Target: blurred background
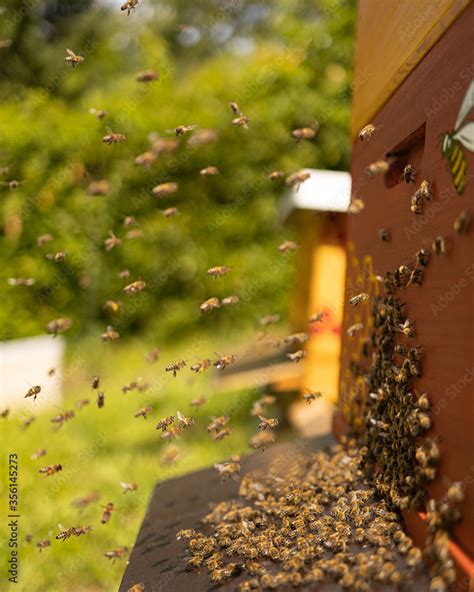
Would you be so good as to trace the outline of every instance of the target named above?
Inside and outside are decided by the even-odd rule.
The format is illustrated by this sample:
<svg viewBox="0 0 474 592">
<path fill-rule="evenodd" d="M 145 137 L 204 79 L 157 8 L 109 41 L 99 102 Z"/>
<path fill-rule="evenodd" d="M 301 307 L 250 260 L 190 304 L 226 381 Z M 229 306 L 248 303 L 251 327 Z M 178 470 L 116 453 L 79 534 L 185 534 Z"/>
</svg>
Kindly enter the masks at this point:
<svg viewBox="0 0 474 592">
<path fill-rule="evenodd" d="M 280 438 L 293 437 L 303 403 L 288 414 L 289 407 L 306 388 L 321 390 L 329 404 L 335 396 L 344 268 L 344 204 L 332 212 L 284 184 L 267 179 L 271 171 L 293 172 L 303 168 L 342 172 L 348 170 L 350 109 L 355 2 L 348 0 L 207 1 L 141 0 L 129 17 L 119 1 L 73 1 L 3 0 L 0 4 L 0 143 L 1 261 L 1 435 L 7 451 L 20 455 L 20 590 L 115 591 L 127 560 L 109 561 L 103 553 L 121 546 L 132 547 L 155 483 L 249 450 L 248 441 L 259 421 L 248 413 L 263 394 L 278 395 L 270 416 L 281 418 Z M 309 341 L 307 363 L 291 364 L 271 342 L 295 331 L 308 331 L 307 318 L 323 310 L 323 322 L 308 330 L 321 341 Z M 197 422 L 174 443 L 161 441 L 154 424 L 179 409 Z M 188 368 L 200 358 L 216 358 L 216 352 L 239 355 L 235 368 L 195 375 Z M 213 442 L 205 429 L 211 416 L 230 415 L 233 433 L 221 442 Z M 93 533 L 63 542 L 55 541 L 59 523 L 66 527 L 93 524 Z M 222 298 L 236 294 L 239 302 L 202 315 L 199 305 L 212 296 Z M 45 334 L 47 325 L 56 318 L 70 318 L 73 326 L 60 337 Z M 315 140 L 295 142 L 290 131 L 318 123 Z M 154 186 L 165 182 L 179 182 L 179 191 L 162 199 L 151 194 Z M 232 125 L 231 100 L 250 118 L 249 130 Z M 147 289 L 131 298 L 122 292 L 124 285 L 141 278 Z M 111 500 L 117 508 L 107 526 L 100 524 L 101 508 Z M 230 274 L 214 280 L 205 270 L 218 264 L 231 266 Z M 68 47 L 86 60 L 74 69 L 63 61 Z M 92 376 L 100 376 L 105 406 L 97 409 L 97 391 L 91 389 Z M 63 465 L 62 473 L 45 478 L 37 469 L 57 462 Z M 285 256 L 277 251 L 283 240 L 296 240 L 301 248 Z M 110 131 L 127 135 L 125 142 L 110 146 L 101 140 Z M 188 362 L 176 378 L 163 369 L 178 358 Z M 110 324 L 121 336 L 116 342 L 102 343 L 100 336 Z M 158 81 L 136 82 L 137 73 L 150 69 L 159 73 Z M 185 123 L 199 126 L 179 138 L 167 131 Z M 95 492 L 99 495 L 82 511 L 71 502 Z M 59 427 L 50 418 L 73 409 L 74 417 Z M 138 483 L 138 490 L 123 495 L 120 481 Z M 35 384 L 43 388 L 35 401 L 23 395 Z M 281 320 L 264 328 L 259 319 L 271 313 Z M 221 174 L 207 177 L 198 172 L 212 164 Z M 153 408 L 146 420 L 133 414 L 148 404 Z M 122 242 L 108 250 L 104 242 L 112 233 Z M 65 251 L 65 261 L 53 261 L 46 255 Z M 208 400 L 200 409 L 189 405 L 201 396 Z M 162 211 L 177 206 L 178 215 L 167 218 Z M 51 235 L 53 240 L 38 247 L 38 236 Z M 48 538 L 52 545 L 41 551 L 35 544 Z M 30 458 L 39 447 L 47 450 L 46 457 Z M 2 504 L 8 469 L 2 468 Z M 347 184 L 346 175 L 334 176 L 334 184 Z M 122 389 L 134 381 L 140 388 Z M 75 403 L 90 400 L 81 410 Z"/>
</svg>

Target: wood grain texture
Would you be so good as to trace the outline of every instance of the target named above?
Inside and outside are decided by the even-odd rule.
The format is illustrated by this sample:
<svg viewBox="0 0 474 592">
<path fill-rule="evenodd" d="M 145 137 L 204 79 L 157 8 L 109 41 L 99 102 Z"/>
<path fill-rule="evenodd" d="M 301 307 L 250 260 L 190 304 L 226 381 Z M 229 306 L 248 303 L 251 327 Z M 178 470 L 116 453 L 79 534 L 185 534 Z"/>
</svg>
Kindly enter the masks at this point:
<svg viewBox="0 0 474 592">
<path fill-rule="evenodd" d="M 416 337 L 412 342 L 423 347 L 423 374 L 413 382 L 417 392 L 428 392 L 433 412 L 432 436 L 438 437 L 441 454 L 437 479 L 426 488 L 430 497 L 439 498 L 453 481 L 463 481 L 466 487 L 466 499 L 462 507 L 463 519 L 454 532 L 454 540 L 473 558 L 474 552 L 474 227 L 465 235 L 456 234 L 452 224 L 461 211 L 467 210 L 474 221 L 474 153 L 464 150 L 468 169 L 467 185 L 461 196 L 455 191 L 446 160 L 441 157 L 440 135 L 453 129 L 465 93 L 474 73 L 474 53 L 472 39 L 474 27 L 474 6 L 472 3 L 434 47 L 375 117 L 375 123 L 381 127 L 368 142 L 355 142 L 352 161 L 353 193 L 365 201 L 365 209 L 349 221 L 349 241 L 354 247 L 348 254 L 347 297 L 370 286 L 369 273 L 383 275 L 414 259 L 414 254 L 422 247 L 430 250 L 433 239 L 440 235 L 447 238 L 448 252 L 443 256 L 432 255 L 422 285 L 400 290 L 398 295 L 406 304 L 406 315 L 416 323 Z M 415 186 L 400 183 L 388 188 L 383 176 L 370 179 L 365 172 L 367 165 L 383 157 L 410 137 L 417 138 L 407 149 L 407 159 L 419 170 Z M 343 345 L 340 397 L 343 409 L 350 410 L 350 400 L 354 387 L 347 370 L 349 361 L 358 355 L 357 341 L 345 337 Z M 422 179 L 430 179 L 434 188 L 434 200 L 425 203 L 423 216 L 416 216 L 410 210 L 410 197 Z M 390 227 L 392 242 L 381 242 L 376 235 L 381 227 Z M 354 323 L 354 310 L 346 303 L 344 327 Z M 335 421 L 335 431 L 340 434 L 345 428 L 340 414 Z M 368 310 L 361 309 L 363 320 L 368 318 Z M 474 119 L 472 109 L 467 120 Z"/>
<path fill-rule="evenodd" d="M 467 6 L 471 4 L 471 0 L 360 0 L 358 4 L 358 16 L 351 131 L 353 140 L 361 128 L 372 120 L 374 116 Z"/>
</svg>

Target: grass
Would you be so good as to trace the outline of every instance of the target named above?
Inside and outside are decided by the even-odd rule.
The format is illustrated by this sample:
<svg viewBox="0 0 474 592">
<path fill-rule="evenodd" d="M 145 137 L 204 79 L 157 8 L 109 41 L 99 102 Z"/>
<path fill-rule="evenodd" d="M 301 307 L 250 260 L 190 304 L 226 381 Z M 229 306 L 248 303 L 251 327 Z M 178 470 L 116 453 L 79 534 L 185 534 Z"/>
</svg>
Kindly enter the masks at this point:
<svg viewBox="0 0 474 592">
<path fill-rule="evenodd" d="M 248 437 L 255 431 L 257 421 L 249 421 L 248 412 L 258 393 L 250 392 L 212 394 L 212 371 L 196 376 L 186 367 L 175 380 L 163 367 L 174 359 L 208 355 L 216 349 L 215 343 L 203 338 L 167 354 L 153 365 L 144 361 L 145 346 L 137 341 L 103 345 L 95 337 L 69 347 L 64 375 L 64 409 L 72 409 L 76 399 L 89 398 L 92 403 L 80 411 L 57 431 L 52 430 L 50 420 L 60 410 L 50 409 L 37 415 L 37 420 L 25 430 L 21 429 L 21 415 L 12 415 L 1 423 L 2 441 L 7 443 L 2 458 L 5 466 L 8 452 L 19 455 L 20 518 L 19 583 L 8 588 L 16 591 L 81 592 L 113 591 L 117 589 L 125 567 L 126 558 L 113 563 L 104 556 L 105 552 L 120 546 L 133 547 L 155 483 L 198 469 L 247 450 Z M 176 412 L 177 408 L 197 421 L 176 444 L 182 449 L 182 455 L 175 464 L 165 465 L 161 457 L 171 444 L 162 441 L 154 427 L 158 419 Z M 232 435 L 220 442 L 211 441 L 206 430 L 210 415 L 231 414 Z M 79 538 L 57 542 L 58 522 L 65 526 L 92 525 L 94 531 Z M 99 410 L 95 403 L 96 393 L 91 390 L 90 379 L 95 374 L 100 374 L 105 395 L 105 407 Z M 79 512 L 70 501 L 93 491 L 100 492 L 100 500 Z M 123 394 L 120 387 L 140 376 L 153 386 L 146 392 L 133 391 Z M 61 462 L 64 471 L 49 477 L 38 474 L 39 467 Z M 116 509 L 107 525 L 100 524 L 103 506 L 110 501 L 115 504 Z M 153 405 L 153 411 L 147 419 L 133 417 L 134 412 L 147 404 Z M 198 410 L 189 406 L 189 401 L 200 395 L 206 396 L 209 402 Z M 136 482 L 139 486 L 136 492 L 123 493 L 119 481 Z M 7 466 L 2 467 L 2 500 L 6 500 Z M 48 538 L 52 545 L 41 552 L 36 548 L 36 541 Z M 30 459 L 36 448 L 47 448 L 47 455 L 37 460 Z M 7 542 L 2 538 L 0 549 L 3 557 L 7 556 Z M 27 534 L 34 535 L 31 543 L 24 541 Z M 228 346 L 221 344 L 223 352 L 230 353 Z M 46 387 L 40 396 L 48 396 Z"/>
</svg>

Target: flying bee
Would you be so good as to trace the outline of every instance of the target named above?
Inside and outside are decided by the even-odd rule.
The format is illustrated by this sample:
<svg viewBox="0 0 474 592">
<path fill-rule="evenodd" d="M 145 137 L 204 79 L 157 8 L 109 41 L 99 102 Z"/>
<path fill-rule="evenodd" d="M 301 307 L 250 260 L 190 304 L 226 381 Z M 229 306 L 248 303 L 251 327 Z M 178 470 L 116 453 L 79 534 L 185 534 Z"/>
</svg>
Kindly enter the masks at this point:
<svg viewBox="0 0 474 592">
<path fill-rule="evenodd" d="M 314 401 L 320 399 L 323 395 L 323 393 L 319 391 L 313 391 L 309 389 L 306 389 L 306 391 L 303 395 L 303 399 L 307 404 L 311 404 Z"/>
<path fill-rule="evenodd" d="M 168 416 L 158 421 L 158 422 L 155 427 L 155 429 L 159 430 L 166 431 L 171 424 L 175 421 L 175 417 L 173 416 Z"/>
<path fill-rule="evenodd" d="M 278 181 L 285 177 L 285 172 L 283 171 L 276 170 L 269 173 L 268 178 L 271 181 Z"/>
<path fill-rule="evenodd" d="M 104 240 L 104 243 L 106 251 L 110 251 L 111 250 L 115 247 L 121 245 L 122 241 L 117 237 L 115 235 L 110 229 L 109 231 L 109 236 L 108 238 Z"/>
<path fill-rule="evenodd" d="M 136 483 L 120 482 L 120 486 L 122 487 L 124 491 L 123 492 L 124 494 L 130 491 L 131 492 L 136 491 L 138 487 L 138 486 Z"/>
<path fill-rule="evenodd" d="M 239 301 L 239 297 L 236 295 L 229 295 L 231 296 L 225 297 L 221 300 L 221 304 L 224 305 L 234 305 L 238 303 Z"/>
<path fill-rule="evenodd" d="M 232 433 L 232 429 L 228 427 L 219 430 L 213 433 L 212 438 L 215 441 L 220 441 L 231 434 Z"/>
<path fill-rule="evenodd" d="M 129 551 L 128 547 L 124 546 L 123 547 L 119 547 L 115 549 L 108 551 L 104 553 L 104 556 L 112 561 L 114 564 L 116 560 L 124 558 L 129 552 Z M 133 2 L 137 3 L 139 1 L 137 0 L 133 0 Z"/>
<path fill-rule="evenodd" d="M 102 142 L 107 144 L 110 145 L 120 143 L 126 140 L 126 135 L 125 135 L 121 133 L 115 133 L 109 128 L 106 135 L 102 138 Z"/>
<path fill-rule="evenodd" d="M 176 135 L 177 136 L 181 136 L 195 129 L 198 126 L 193 124 L 194 125 L 180 125 L 173 129 L 169 129 L 165 131 L 167 131 L 167 133 L 172 133 Z"/>
<path fill-rule="evenodd" d="M 71 527 L 66 529 L 61 525 L 59 525 L 61 531 L 55 538 L 58 540 L 64 541 L 68 539 L 73 536 L 80 536 L 92 531 L 92 527 L 88 525 L 88 526 Z"/>
<path fill-rule="evenodd" d="M 304 332 L 302 332 L 298 333 L 292 334 L 284 338 L 284 343 L 289 344 L 302 344 L 308 341 L 309 339 L 309 334 Z"/>
<path fill-rule="evenodd" d="M 379 228 L 378 234 L 380 239 L 385 242 L 390 242 L 391 238 L 391 234 L 390 229 L 386 228 L 381 228 L 380 230 Z"/>
<path fill-rule="evenodd" d="M 57 424 L 58 428 L 56 429 L 60 429 L 64 423 L 65 423 L 76 416 L 73 410 L 69 410 L 71 411 L 65 411 L 57 415 L 50 419 L 50 423 Z"/>
<path fill-rule="evenodd" d="M 346 333 L 351 337 L 353 337 L 357 331 L 363 330 L 364 324 L 359 322 L 352 325 L 347 329 Z"/>
<path fill-rule="evenodd" d="M 299 350 L 293 353 L 287 353 L 286 356 L 292 362 L 298 363 L 300 361 L 307 356 L 306 352 L 302 350 Z"/>
<path fill-rule="evenodd" d="M 60 464 L 53 464 L 53 465 L 42 467 L 38 472 L 47 476 L 50 476 L 62 470 L 62 465 Z"/>
<path fill-rule="evenodd" d="M 33 454 L 31 457 L 31 459 L 36 460 L 46 455 L 47 453 L 46 449 L 37 449 Z"/>
<path fill-rule="evenodd" d="M 217 431 L 226 426 L 230 419 L 230 417 L 228 416 L 220 416 L 216 417 L 212 416 L 211 418 L 211 422 L 207 427 L 207 431 L 209 432 L 213 431 Z"/>
<path fill-rule="evenodd" d="M 145 358 L 147 362 L 152 363 L 156 362 L 159 358 L 160 353 L 160 349 L 159 348 L 155 348 L 146 353 Z"/>
<path fill-rule="evenodd" d="M 99 196 L 108 195 L 111 190 L 111 183 L 106 180 L 98 180 L 90 183 L 87 189 L 88 194 L 92 196 Z"/>
<path fill-rule="evenodd" d="M 93 390 L 98 389 L 98 388 L 100 385 L 100 377 L 96 375 L 96 376 L 93 377 L 91 383 L 91 387 Z"/>
<path fill-rule="evenodd" d="M 322 311 L 323 312 L 319 312 L 313 315 L 308 319 L 308 323 L 310 324 L 314 324 L 318 323 L 322 321 L 325 315 L 326 314 Z"/>
<path fill-rule="evenodd" d="M 212 297 L 207 300 L 203 302 L 200 306 L 201 313 L 204 313 L 212 311 L 212 310 L 220 307 L 220 302 L 218 298 L 216 297 Z"/>
<path fill-rule="evenodd" d="M 125 270 L 121 270 L 118 274 L 118 277 L 121 279 L 127 279 L 130 277 L 130 273 L 128 269 L 123 269 Z"/>
<path fill-rule="evenodd" d="M 37 395 L 41 392 L 41 386 L 37 385 L 38 386 L 32 386 L 27 392 L 24 397 L 24 398 L 33 397 L 33 400 L 36 400 Z"/>
<path fill-rule="evenodd" d="M 146 83 L 151 82 L 158 80 L 159 76 L 159 73 L 154 70 L 150 69 L 138 73 L 134 79 L 138 82 Z"/>
<path fill-rule="evenodd" d="M 55 337 L 59 334 L 69 329 L 72 325 L 71 319 L 65 318 L 59 318 L 49 322 L 46 328 L 47 332 L 51 334 Z"/>
<path fill-rule="evenodd" d="M 404 169 L 402 174 L 402 178 L 403 180 L 406 184 L 413 183 L 414 183 L 417 172 L 414 166 L 410 164 L 407 164 Z"/>
<path fill-rule="evenodd" d="M 139 279 L 124 287 L 123 290 L 124 293 L 130 296 L 137 294 L 141 292 L 145 289 L 146 285 L 145 281 Z"/>
<path fill-rule="evenodd" d="M 137 156 L 134 161 L 135 165 L 140 166 L 149 167 L 157 160 L 158 156 L 155 152 L 151 151 L 147 151 Z"/>
<path fill-rule="evenodd" d="M 48 376 L 51 377 L 55 375 L 56 371 L 57 370 L 53 367 L 48 370 Z"/>
<path fill-rule="evenodd" d="M 45 244 L 54 240 L 54 238 L 52 234 L 45 234 L 38 236 L 36 240 L 36 246 L 41 247 Z"/>
<path fill-rule="evenodd" d="M 177 424 L 178 424 L 179 429 L 180 428 L 190 427 L 194 425 L 194 419 L 185 416 L 178 410 L 176 415 L 178 420 Z"/>
<path fill-rule="evenodd" d="M 227 266 L 223 265 L 224 266 L 220 266 L 212 267 L 207 270 L 207 274 L 215 278 L 225 275 L 230 272 L 231 268 Z"/>
<path fill-rule="evenodd" d="M 117 340 L 120 336 L 119 332 L 115 331 L 113 327 L 114 326 L 108 325 L 106 331 L 101 334 L 101 338 L 103 342 L 109 342 Z"/>
<path fill-rule="evenodd" d="M 177 361 L 172 363 L 166 366 L 165 371 L 168 372 L 173 372 L 173 376 L 175 377 L 177 376 L 177 372 L 179 371 L 186 366 L 186 361 L 184 360 L 179 360 Z"/>
<path fill-rule="evenodd" d="M 152 406 L 148 405 L 146 405 L 134 413 L 134 416 L 135 418 L 142 417 L 145 419 L 146 419 L 148 414 L 152 412 L 153 409 Z"/>
<path fill-rule="evenodd" d="M 361 293 L 349 299 L 349 304 L 354 305 L 352 306 L 357 307 L 360 303 L 365 301 L 369 299 L 369 294 L 365 293 Z"/>
<path fill-rule="evenodd" d="M 215 352 L 218 357 L 213 363 L 214 366 L 219 370 L 224 370 L 227 366 L 232 364 L 237 360 L 237 356 L 233 354 L 220 354 L 217 352 Z"/>
<path fill-rule="evenodd" d="M 32 423 L 36 420 L 36 417 L 32 416 L 29 416 L 25 418 L 22 423 L 22 430 L 26 430 L 29 426 L 30 427 Z M 7 416 L 10 410 L 5 410 L 8 411 Z"/>
<path fill-rule="evenodd" d="M 60 252 L 46 254 L 46 258 L 57 263 L 59 262 L 63 262 L 65 260 L 66 256 L 67 253 L 63 251 L 58 251 Z"/>
<path fill-rule="evenodd" d="M 205 168 L 200 170 L 200 175 L 203 176 L 214 176 L 219 174 L 219 171 L 217 167 L 213 166 L 208 166 Z"/>
<path fill-rule="evenodd" d="M 66 53 L 68 54 L 65 58 L 65 63 L 70 63 L 73 68 L 75 68 L 77 64 L 78 65 L 83 63 L 84 61 L 84 57 L 82 56 L 76 55 L 72 50 L 68 49 L 66 49 Z"/>
<path fill-rule="evenodd" d="M 131 229 L 133 230 L 129 230 L 126 234 L 126 239 L 129 240 L 133 240 L 138 239 L 143 237 L 144 235 L 143 231 L 139 229 Z"/>
<path fill-rule="evenodd" d="M 279 245 L 278 250 L 280 252 L 285 254 L 289 252 L 297 250 L 299 247 L 299 245 L 293 241 L 287 240 L 285 241 Z"/>
<path fill-rule="evenodd" d="M 197 362 L 190 367 L 190 369 L 194 372 L 198 374 L 203 372 L 209 368 L 211 364 L 211 360 L 209 359 L 202 359 Z"/>
<path fill-rule="evenodd" d="M 432 250 L 434 254 L 439 255 L 445 255 L 446 253 L 446 242 L 445 238 L 441 236 L 437 236 L 434 240 L 432 244 Z"/>
<path fill-rule="evenodd" d="M 455 231 L 460 234 L 464 234 L 468 232 L 471 221 L 471 217 L 468 211 L 462 211 L 456 219 L 453 225 Z"/>
<path fill-rule="evenodd" d="M 301 128 L 294 129 L 291 133 L 291 136 L 298 142 L 302 140 L 309 140 L 314 138 L 319 128 L 319 124 L 317 122 L 313 122 L 310 126 Z"/>
<path fill-rule="evenodd" d="M 352 199 L 349 205 L 348 210 L 349 213 L 355 215 L 359 214 L 365 208 L 365 204 L 363 200 L 359 198 L 355 198 L 353 199 Z"/>
<path fill-rule="evenodd" d="M 375 131 L 380 128 L 372 124 L 367 124 L 369 125 L 364 126 L 359 132 L 358 136 L 360 141 L 365 141 L 370 139 Z"/>
<path fill-rule="evenodd" d="M 178 214 L 179 212 L 177 207 L 169 207 L 162 211 L 164 217 L 167 218 L 172 217 Z"/>
<path fill-rule="evenodd" d="M 259 321 L 261 326 L 266 327 L 270 325 L 270 324 L 274 324 L 279 322 L 281 317 L 277 314 L 271 314 L 263 317 L 261 317 Z"/>
<path fill-rule="evenodd" d="M 366 170 L 367 174 L 371 177 L 375 176 L 379 174 L 384 174 L 389 170 L 390 166 L 389 162 L 385 160 L 380 160 L 373 163 L 369 164 Z"/>
<path fill-rule="evenodd" d="M 425 267 L 428 265 L 429 259 L 429 252 L 425 249 L 421 248 L 417 253 L 416 256 L 417 263 Z"/>
<path fill-rule="evenodd" d="M 121 303 L 113 300 L 107 300 L 103 306 L 103 309 L 107 312 L 114 314 L 118 313 L 121 307 Z"/>
<path fill-rule="evenodd" d="M 233 101 L 229 103 L 229 107 L 234 115 L 240 115 L 241 113 L 240 109 L 237 103 Z"/>
<path fill-rule="evenodd" d="M 174 447 L 171 447 L 167 450 L 165 452 L 161 457 L 161 463 L 165 465 L 169 465 L 177 461 L 182 455 L 182 450 L 176 446 L 172 446 Z"/>
<path fill-rule="evenodd" d="M 297 192 L 299 188 L 302 183 L 303 183 L 311 177 L 311 173 L 301 170 L 287 176 L 285 180 L 285 184 L 290 187 L 296 187 Z"/>
<path fill-rule="evenodd" d="M 104 524 L 108 523 L 115 508 L 114 509 L 114 505 L 112 502 L 108 502 L 104 508 L 104 510 L 101 519 L 101 523 Z"/>
<path fill-rule="evenodd" d="M 10 409 L 6 408 L 0 412 L 0 417 L 3 419 L 7 419 L 10 413 Z"/>
<path fill-rule="evenodd" d="M 106 117 L 107 113 L 105 110 L 100 109 L 98 110 L 94 108 L 91 108 L 87 111 L 92 115 L 93 115 L 99 120 L 101 120 Z"/>
<path fill-rule="evenodd" d="M 189 403 L 189 405 L 194 407 L 198 407 L 198 408 L 205 404 L 207 401 L 206 397 L 202 396 L 199 397 L 194 399 L 192 399 Z"/>
<path fill-rule="evenodd" d="M 49 539 L 43 539 L 45 540 L 41 540 L 37 541 L 36 546 L 41 553 L 45 548 L 46 548 L 52 545 Z"/>
<path fill-rule="evenodd" d="M 474 81 L 471 81 L 464 97 L 452 132 L 447 132 L 442 135 L 442 142 L 441 151 L 442 157 L 447 160 L 453 183 L 456 190 L 459 194 L 463 193 L 468 178 L 467 171 L 467 161 L 464 149 L 474 153 L 474 122 L 470 121 L 462 125 L 464 120 L 471 109 L 474 101 Z"/>
<path fill-rule="evenodd" d="M 252 448 L 260 450 L 264 450 L 269 446 L 273 444 L 275 440 L 273 432 L 269 430 L 265 430 L 257 433 L 250 438 L 249 444 Z"/>
<path fill-rule="evenodd" d="M 83 399 L 75 401 L 75 405 L 76 409 L 81 410 L 86 406 L 90 404 L 90 400 L 88 399 Z"/>
<path fill-rule="evenodd" d="M 36 280 L 33 278 L 24 278 L 20 277 L 18 278 L 9 278 L 7 279 L 7 283 L 12 286 L 24 286 L 29 287 L 35 284 Z"/>
<path fill-rule="evenodd" d="M 270 430 L 278 426 L 279 422 L 279 420 L 275 418 L 265 418 L 264 416 L 260 415 L 259 416 L 260 422 L 258 426 L 259 431 L 260 430 Z"/>
<path fill-rule="evenodd" d="M 174 193 L 178 191 L 178 183 L 174 182 L 166 182 L 155 186 L 152 190 L 153 195 L 158 198 L 165 197 Z"/>
<path fill-rule="evenodd" d="M 243 114 L 240 114 L 240 115 L 233 119 L 232 120 L 232 125 L 234 125 L 238 127 L 243 127 L 244 129 L 248 129 L 248 125 L 250 121 L 250 117 Z"/>
</svg>

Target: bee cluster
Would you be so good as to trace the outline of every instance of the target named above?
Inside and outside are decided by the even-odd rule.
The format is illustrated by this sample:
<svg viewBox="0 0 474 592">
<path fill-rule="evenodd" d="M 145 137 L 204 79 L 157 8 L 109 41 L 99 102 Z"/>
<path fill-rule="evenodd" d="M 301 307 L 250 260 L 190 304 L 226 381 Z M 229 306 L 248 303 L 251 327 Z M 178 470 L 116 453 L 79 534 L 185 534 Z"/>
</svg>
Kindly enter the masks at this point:
<svg viewBox="0 0 474 592">
<path fill-rule="evenodd" d="M 371 590 L 376 583 L 392 590 L 421 577 L 422 553 L 403 531 L 400 517 L 378 494 L 375 487 L 367 486 L 361 469 L 362 453 L 354 439 L 332 449 L 298 457 L 290 463 L 285 463 L 284 479 L 281 475 L 281 461 L 276 461 L 266 473 L 247 474 L 242 478 L 238 498 L 221 502 L 204 518 L 202 531 L 188 529 L 179 531 L 176 538 L 186 540 L 189 553 L 186 569 L 207 568 L 211 581 L 217 584 L 234 577 L 239 577 L 237 588 L 240 592 L 334 582 L 344 589 L 361 592 Z"/>
</svg>

